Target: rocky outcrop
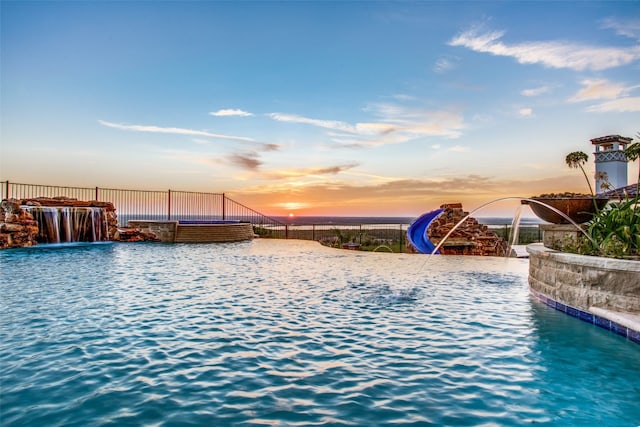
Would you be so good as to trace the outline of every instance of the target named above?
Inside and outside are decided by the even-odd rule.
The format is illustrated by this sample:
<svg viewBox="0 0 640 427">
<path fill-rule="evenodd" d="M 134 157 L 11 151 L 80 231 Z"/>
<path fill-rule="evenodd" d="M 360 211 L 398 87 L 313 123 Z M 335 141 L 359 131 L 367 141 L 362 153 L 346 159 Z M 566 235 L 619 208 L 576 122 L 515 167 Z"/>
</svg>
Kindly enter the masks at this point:
<svg viewBox="0 0 640 427">
<path fill-rule="evenodd" d="M 119 227 L 114 236 L 113 240 L 124 242 L 141 242 L 146 241 L 159 242 L 161 241 L 154 232 L 147 231 L 143 230 L 137 227 Z"/>
<path fill-rule="evenodd" d="M 440 253 L 447 255 L 467 255 L 490 256 L 506 256 L 509 252 L 509 245 L 504 239 L 498 236 L 486 226 L 478 223 L 475 218 L 469 217 L 449 236 L 440 249 Z M 464 211 L 461 203 L 442 204 L 444 212 L 432 222 L 427 232 L 430 240 L 436 245 L 461 221 L 469 214 Z"/>
<path fill-rule="evenodd" d="M 35 245 L 39 229 L 37 223 L 31 214 L 22 208 L 20 200 L 12 199 L 4 199 L 0 204 L 0 249 L 20 247 L 27 247 Z"/>
</svg>

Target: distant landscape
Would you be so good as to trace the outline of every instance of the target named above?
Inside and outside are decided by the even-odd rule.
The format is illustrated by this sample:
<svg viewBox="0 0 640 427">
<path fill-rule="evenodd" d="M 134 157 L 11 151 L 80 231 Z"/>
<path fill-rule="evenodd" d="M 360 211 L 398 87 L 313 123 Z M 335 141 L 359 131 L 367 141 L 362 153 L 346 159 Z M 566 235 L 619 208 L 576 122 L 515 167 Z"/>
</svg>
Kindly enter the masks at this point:
<svg viewBox="0 0 640 427">
<path fill-rule="evenodd" d="M 325 225 L 372 224 L 411 224 L 417 217 L 394 217 L 364 216 L 353 217 L 345 216 L 297 216 L 293 217 L 283 216 L 274 216 L 273 219 L 288 225 Z M 481 223 L 487 225 L 504 225 L 512 223 L 513 218 L 507 217 L 474 217 Z M 523 217 L 519 220 L 521 225 L 535 225 L 543 223 L 541 220 L 535 217 Z"/>
</svg>

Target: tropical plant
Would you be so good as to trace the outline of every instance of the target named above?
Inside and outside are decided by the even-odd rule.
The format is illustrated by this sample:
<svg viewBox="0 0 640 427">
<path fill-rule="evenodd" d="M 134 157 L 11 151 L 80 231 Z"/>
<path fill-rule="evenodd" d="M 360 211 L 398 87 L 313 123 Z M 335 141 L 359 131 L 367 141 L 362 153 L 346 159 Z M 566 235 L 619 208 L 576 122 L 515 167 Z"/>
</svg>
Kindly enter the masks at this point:
<svg viewBox="0 0 640 427">
<path fill-rule="evenodd" d="M 574 244 L 566 245 L 562 250 L 584 254 L 618 258 L 640 255 L 640 213 L 638 187 L 635 194 L 632 198 L 625 194 L 624 199 L 617 202 L 611 202 L 593 216 L 592 220 L 587 223 L 586 233 L 590 238 L 582 237 Z M 589 157 L 583 152 L 574 152 L 566 156 L 566 163 L 571 167 L 582 169 L 592 194 L 592 188 L 582 166 Z M 640 143 L 636 142 L 625 149 L 625 156 L 631 161 L 637 160 L 640 156 Z M 636 136 L 640 138 L 640 133 Z"/>
<path fill-rule="evenodd" d="M 626 199 L 617 203 L 610 203 L 588 223 L 587 233 L 598 246 L 593 248 L 594 254 L 599 255 L 612 257 L 635 256 L 640 254 L 640 211 L 637 207 L 637 197 Z"/>
</svg>

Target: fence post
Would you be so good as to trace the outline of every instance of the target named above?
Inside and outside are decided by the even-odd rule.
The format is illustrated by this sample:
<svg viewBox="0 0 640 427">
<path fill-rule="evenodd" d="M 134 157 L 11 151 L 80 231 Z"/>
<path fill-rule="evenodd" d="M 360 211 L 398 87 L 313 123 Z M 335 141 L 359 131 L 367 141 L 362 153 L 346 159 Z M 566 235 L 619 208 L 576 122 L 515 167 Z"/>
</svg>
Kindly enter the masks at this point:
<svg viewBox="0 0 640 427">
<path fill-rule="evenodd" d="M 225 193 L 222 193 L 222 219 L 223 221 L 226 220 L 226 197 Z"/>
<path fill-rule="evenodd" d="M 399 249 L 400 253 L 404 253 L 405 252 L 403 242 L 403 235 L 402 224 L 400 224 L 399 227 L 400 238 L 399 239 L 400 245 Z"/>
<path fill-rule="evenodd" d="M 171 191 L 169 188 L 168 193 L 168 204 L 167 219 L 168 221 L 171 220 Z"/>
<path fill-rule="evenodd" d="M 315 238 L 315 224 L 313 224 L 312 227 L 312 239 L 313 241 L 317 240 Z"/>
<path fill-rule="evenodd" d="M 6 198 L 9 199 L 11 198 L 9 192 L 10 187 L 9 180 L 7 180 L 5 184 L 5 190 Z"/>
<path fill-rule="evenodd" d="M 93 200 L 99 201 L 99 190 L 97 186 L 95 188 L 95 199 Z"/>
</svg>

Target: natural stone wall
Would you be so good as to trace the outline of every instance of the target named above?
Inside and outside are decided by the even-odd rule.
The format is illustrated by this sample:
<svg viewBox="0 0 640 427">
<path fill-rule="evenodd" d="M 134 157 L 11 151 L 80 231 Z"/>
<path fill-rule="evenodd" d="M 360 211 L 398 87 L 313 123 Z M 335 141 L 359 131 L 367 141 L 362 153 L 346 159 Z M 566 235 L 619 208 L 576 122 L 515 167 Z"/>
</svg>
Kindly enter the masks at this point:
<svg viewBox="0 0 640 427">
<path fill-rule="evenodd" d="M 509 252 L 509 245 L 504 239 L 498 236 L 486 226 L 478 223 L 475 218 L 469 217 L 448 237 L 440 251 L 443 255 L 468 255 L 491 256 L 506 256 Z M 437 245 L 455 225 L 459 223 L 469 213 L 464 211 L 461 203 L 442 204 L 444 212 L 432 222 L 427 232 L 430 240 Z"/>
<path fill-rule="evenodd" d="M 640 261 L 624 260 L 580 255 L 560 252 L 538 245 L 530 245 L 526 248 L 529 253 L 529 284 L 532 289 L 564 304 L 587 311 L 597 308 L 618 312 L 640 314 Z"/>
<path fill-rule="evenodd" d="M 27 247 L 35 245 L 39 229 L 37 223 L 31 214 L 22 208 L 19 200 L 13 199 L 4 199 L 0 204 L 0 249 L 23 247 Z"/>
<path fill-rule="evenodd" d="M 155 221 L 131 220 L 127 222 L 129 227 L 140 230 L 145 233 L 150 233 L 156 236 L 159 241 L 164 242 L 175 242 L 176 230 L 178 225 L 178 221 Z"/>
</svg>

